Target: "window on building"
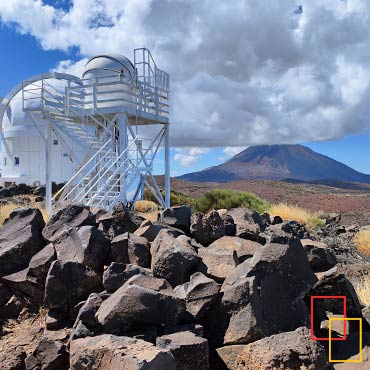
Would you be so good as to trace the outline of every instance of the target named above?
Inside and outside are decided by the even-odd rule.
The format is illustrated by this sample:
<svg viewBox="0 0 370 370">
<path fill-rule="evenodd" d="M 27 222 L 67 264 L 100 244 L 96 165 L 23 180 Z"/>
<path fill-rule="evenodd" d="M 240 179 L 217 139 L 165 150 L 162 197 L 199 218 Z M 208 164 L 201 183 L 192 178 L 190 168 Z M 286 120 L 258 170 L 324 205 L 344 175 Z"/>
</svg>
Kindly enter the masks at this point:
<svg viewBox="0 0 370 370">
<path fill-rule="evenodd" d="M 7 163 L 6 158 L 5 156 L 4 158 L 4 163 L 3 161 L 4 165 L 5 167 L 6 165 L 6 161 Z"/>
<path fill-rule="evenodd" d="M 58 140 L 54 139 L 53 142 L 54 145 L 58 145 Z"/>
<path fill-rule="evenodd" d="M 20 158 L 18 157 L 14 157 L 14 165 L 19 165 L 20 163 Z"/>
</svg>

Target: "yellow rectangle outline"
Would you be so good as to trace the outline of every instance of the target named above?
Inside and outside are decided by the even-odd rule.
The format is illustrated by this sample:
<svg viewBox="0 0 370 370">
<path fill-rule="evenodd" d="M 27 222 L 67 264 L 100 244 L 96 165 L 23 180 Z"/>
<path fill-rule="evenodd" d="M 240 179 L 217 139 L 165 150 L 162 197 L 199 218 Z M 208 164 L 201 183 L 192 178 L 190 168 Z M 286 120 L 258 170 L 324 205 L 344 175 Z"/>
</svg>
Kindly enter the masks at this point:
<svg viewBox="0 0 370 370">
<path fill-rule="evenodd" d="M 334 362 L 341 362 L 346 363 L 344 362 L 353 363 L 359 363 L 363 362 L 362 338 L 362 318 L 329 318 L 329 363 Z M 332 321 L 359 321 L 359 353 L 360 355 L 358 360 L 332 360 L 331 355 L 332 346 L 331 333 L 331 327 Z"/>
</svg>

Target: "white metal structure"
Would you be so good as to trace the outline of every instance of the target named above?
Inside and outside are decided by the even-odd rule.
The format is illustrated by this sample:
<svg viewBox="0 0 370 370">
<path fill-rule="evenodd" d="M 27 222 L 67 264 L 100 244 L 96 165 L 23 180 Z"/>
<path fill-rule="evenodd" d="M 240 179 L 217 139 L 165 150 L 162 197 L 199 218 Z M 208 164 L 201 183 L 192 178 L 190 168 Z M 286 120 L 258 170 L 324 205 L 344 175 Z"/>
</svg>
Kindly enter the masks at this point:
<svg viewBox="0 0 370 370">
<path fill-rule="evenodd" d="M 134 202 L 142 197 L 145 185 L 164 208 L 170 206 L 169 147 L 169 75 L 157 67 L 148 49 L 134 49 L 134 64 L 121 55 L 99 55 L 90 59 L 86 65 L 82 78 L 65 74 L 51 73 L 34 77 L 15 87 L 1 103 L 0 117 L 3 146 L 1 151 L 4 161 L 2 175 L 2 182 L 23 182 L 31 184 L 38 182 L 46 184 L 46 201 L 48 209 L 56 202 L 80 202 L 97 209 L 111 209 L 117 201 Z M 162 145 L 165 150 L 165 197 L 164 199 L 152 173 L 155 156 Z M 66 182 L 61 190 L 52 196 L 51 182 Z M 143 134 L 150 136 L 144 139 Z"/>
</svg>

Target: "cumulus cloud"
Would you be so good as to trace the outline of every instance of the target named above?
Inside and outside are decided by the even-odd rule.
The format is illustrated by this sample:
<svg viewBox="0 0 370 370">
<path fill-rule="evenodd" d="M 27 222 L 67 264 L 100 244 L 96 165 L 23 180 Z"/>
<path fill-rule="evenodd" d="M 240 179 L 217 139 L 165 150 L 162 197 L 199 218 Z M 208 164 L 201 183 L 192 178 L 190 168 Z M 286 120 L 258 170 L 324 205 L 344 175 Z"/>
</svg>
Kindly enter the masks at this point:
<svg viewBox="0 0 370 370">
<path fill-rule="evenodd" d="M 76 48 L 83 59 L 102 52 L 120 52 L 131 58 L 133 48 L 145 46 L 151 50 L 159 66 L 171 74 L 172 99 L 171 104 L 171 144 L 176 147 L 244 147 L 255 144 L 290 143 L 335 139 L 350 133 L 357 133 L 369 129 L 370 71 L 370 3 L 366 0 L 301 0 L 302 11 L 297 11 L 298 5 L 288 1 L 262 0 L 232 0 L 228 1 L 196 0 L 74 0 L 68 9 L 44 4 L 41 0 L 14 0 L 0 2 L 0 15 L 2 23 L 15 26 L 18 32 L 33 35 L 45 50 Z M 203 153 L 191 153 L 191 149 L 184 149 L 176 153 L 177 160 L 187 166 Z M 59 71 L 78 73 L 84 62 L 63 61 L 57 67 Z"/>
<path fill-rule="evenodd" d="M 182 166 L 186 167 L 190 167 L 199 161 L 200 158 L 205 154 L 209 153 L 211 149 L 209 148 L 200 148 L 194 147 L 196 148 L 183 148 L 179 149 L 179 148 L 176 149 L 176 153 L 174 156 L 174 160 L 179 162 Z"/>
</svg>

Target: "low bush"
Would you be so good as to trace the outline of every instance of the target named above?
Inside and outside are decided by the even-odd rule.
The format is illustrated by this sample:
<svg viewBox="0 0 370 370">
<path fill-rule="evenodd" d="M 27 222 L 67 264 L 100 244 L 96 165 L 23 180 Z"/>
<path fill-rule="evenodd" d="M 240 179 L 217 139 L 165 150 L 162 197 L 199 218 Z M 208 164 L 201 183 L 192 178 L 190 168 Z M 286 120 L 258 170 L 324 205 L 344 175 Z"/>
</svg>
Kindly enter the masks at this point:
<svg viewBox="0 0 370 370">
<path fill-rule="evenodd" d="M 185 195 L 185 194 L 175 190 L 171 190 L 171 206 L 178 206 L 187 205 L 193 208 L 196 200 L 195 198 Z M 153 194 L 147 189 L 145 189 L 144 195 L 144 199 L 153 202 L 159 206 L 157 201 Z M 161 191 L 162 196 L 164 197 L 164 193 L 165 192 Z"/>
<path fill-rule="evenodd" d="M 219 189 L 215 189 L 205 193 L 202 197 L 195 200 L 194 210 L 205 213 L 210 211 L 214 209 L 228 209 L 240 207 L 245 207 L 260 213 L 267 211 L 271 205 L 268 202 L 258 197 L 252 193 L 238 191 Z"/>
</svg>

